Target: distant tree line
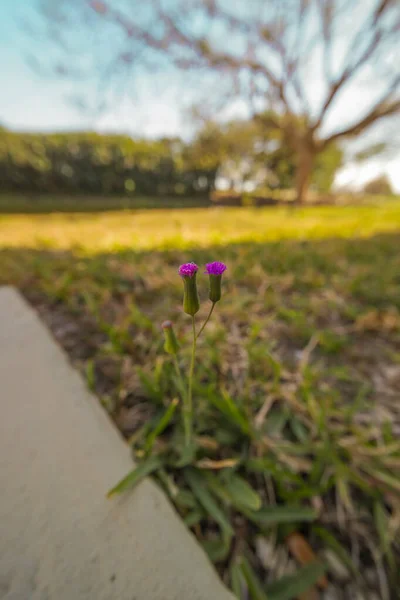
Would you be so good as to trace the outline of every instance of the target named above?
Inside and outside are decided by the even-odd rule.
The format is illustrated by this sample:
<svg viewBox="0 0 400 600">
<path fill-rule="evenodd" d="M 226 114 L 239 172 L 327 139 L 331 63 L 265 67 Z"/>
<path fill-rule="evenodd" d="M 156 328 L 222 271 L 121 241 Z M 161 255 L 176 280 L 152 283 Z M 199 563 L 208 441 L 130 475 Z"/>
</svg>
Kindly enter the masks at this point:
<svg viewBox="0 0 400 600">
<path fill-rule="evenodd" d="M 184 196 L 209 195 L 219 183 L 237 192 L 247 191 L 291 189 L 295 184 L 295 157 L 279 128 L 268 128 L 266 118 L 256 120 L 236 121 L 222 125 L 215 122 L 207 122 L 202 126 L 192 141 L 186 142 L 179 138 L 145 139 L 133 139 L 124 135 L 106 135 L 90 132 L 43 134 L 13 132 L 0 127 L 0 191 L 10 192 L 158 196 Z M 336 172 L 342 163 L 342 150 L 333 144 L 315 161 L 311 181 L 315 191 L 329 192 Z"/>
<path fill-rule="evenodd" d="M 215 168 L 199 168 L 188 160 L 188 149 L 186 144 L 178 139 L 145 140 L 141 139 L 135 140 L 123 135 L 103 135 L 95 133 L 30 134 L 12 132 L 2 129 L 0 133 L 0 190 L 4 191 L 37 192 L 44 193 L 133 194 L 148 196 L 169 195 L 185 195 L 208 194 L 214 186 L 215 178 Z"/>
</svg>

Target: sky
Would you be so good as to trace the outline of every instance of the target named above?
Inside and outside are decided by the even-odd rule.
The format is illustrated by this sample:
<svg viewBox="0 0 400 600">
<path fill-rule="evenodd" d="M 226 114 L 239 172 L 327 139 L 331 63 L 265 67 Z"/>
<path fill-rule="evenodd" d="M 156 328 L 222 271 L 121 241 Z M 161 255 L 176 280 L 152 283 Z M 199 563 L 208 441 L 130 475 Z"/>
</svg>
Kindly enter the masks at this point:
<svg viewBox="0 0 400 600">
<path fill-rule="evenodd" d="M 34 15 L 33 8 L 36 0 L 0 0 L 0 124 L 13 130 L 50 132 L 85 129 L 103 132 L 109 131 L 154 137 L 165 135 L 188 135 L 190 128 L 186 112 L 182 110 L 182 106 L 189 107 L 193 100 L 192 94 L 164 85 L 162 74 L 158 79 L 158 87 L 151 84 L 143 74 L 140 81 L 141 95 L 131 100 L 126 99 L 104 114 L 93 116 L 84 112 L 74 105 L 70 99 L 75 87 L 70 81 L 63 82 L 55 78 L 38 74 L 28 63 L 27 58 L 31 51 L 30 45 L 36 43 L 24 34 L 19 18 L 27 14 Z M 349 164 L 338 173 L 336 185 L 351 185 L 357 188 L 367 181 L 382 173 L 388 175 L 396 191 L 400 192 L 400 157 L 392 156 L 388 158 L 373 159 L 362 165 Z M 349 97 L 346 104 L 336 107 L 334 117 L 339 124 L 347 117 Z M 350 103 L 360 109 L 365 99 L 365 90 L 354 91 Z M 41 39 L 37 46 L 41 53 L 51 52 L 51 46 Z M 238 103 L 233 103 L 231 113 L 244 116 L 245 109 Z M 317 94 L 319 90 L 318 81 L 310 79 L 309 89 Z"/>
</svg>

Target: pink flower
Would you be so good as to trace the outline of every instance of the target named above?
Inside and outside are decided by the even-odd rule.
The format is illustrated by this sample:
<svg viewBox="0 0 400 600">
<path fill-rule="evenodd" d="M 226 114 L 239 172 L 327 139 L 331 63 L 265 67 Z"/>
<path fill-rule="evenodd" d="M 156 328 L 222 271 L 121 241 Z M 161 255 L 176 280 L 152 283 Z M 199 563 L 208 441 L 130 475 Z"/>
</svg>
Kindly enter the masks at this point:
<svg viewBox="0 0 400 600">
<path fill-rule="evenodd" d="M 180 276 L 185 277 L 193 277 L 198 270 L 198 266 L 195 263 L 191 262 L 189 263 L 185 263 L 180 266 L 178 271 Z"/>
<path fill-rule="evenodd" d="M 205 273 L 209 274 L 210 275 L 214 275 L 219 276 L 223 274 L 227 268 L 227 266 L 222 262 L 217 261 L 210 263 L 206 264 L 206 269 Z"/>
</svg>

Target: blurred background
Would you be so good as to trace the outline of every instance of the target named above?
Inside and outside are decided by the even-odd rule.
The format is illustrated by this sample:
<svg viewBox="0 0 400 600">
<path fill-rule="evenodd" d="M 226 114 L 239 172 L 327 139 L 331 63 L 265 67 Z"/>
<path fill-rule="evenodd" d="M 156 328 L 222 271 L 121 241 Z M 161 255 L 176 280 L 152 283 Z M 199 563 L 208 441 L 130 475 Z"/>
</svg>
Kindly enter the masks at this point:
<svg viewBox="0 0 400 600">
<path fill-rule="evenodd" d="M 398 2 L 287 1 L 278 3 L 203 1 L 149 1 L 143 6 L 131 0 L 111 2 L 89 1 L 3 0 L 1 8 L 2 93 L 0 100 L 1 145 L 0 156 L 1 188 L 2 192 L 139 197 L 205 201 L 251 202 L 308 201 L 334 202 L 334 195 L 355 192 L 390 195 L 400 191 L 399 135 Z"/>
<path fill-rule="evenodd" d="M 39 313 L 141 460 L 148 450 L 173 457 L 179 447 L 180 420 L 175 412 L 164 431 L 159 425 L 177 392 L 174 370 L 164 350 L 160 323 L 171 318 L 182 346 L 179 365 L 187 372 L 190 324 L 181 310 L 182 284 L 176 270 L 181 263 L 196 261 L 202 307 L 196 318 L 198 326 L 209 310 L 204 263 L 224 260 L 223 296 L 199 341 L 194 394 L 199 445 L 181 469 L 171 460 L 159 481 L 216 566 L 222 579 L 242 599 L 396 600 L 400 586 L 400 195 L 400 3 L 392 0 L 0 0 L 0 284 L 14 284 Z M 204 506 L 187 483 L 184 470 L 189 463 L 212 499 Z M 226 464 L 241 478 L 226 493 Z"/>
</svg>

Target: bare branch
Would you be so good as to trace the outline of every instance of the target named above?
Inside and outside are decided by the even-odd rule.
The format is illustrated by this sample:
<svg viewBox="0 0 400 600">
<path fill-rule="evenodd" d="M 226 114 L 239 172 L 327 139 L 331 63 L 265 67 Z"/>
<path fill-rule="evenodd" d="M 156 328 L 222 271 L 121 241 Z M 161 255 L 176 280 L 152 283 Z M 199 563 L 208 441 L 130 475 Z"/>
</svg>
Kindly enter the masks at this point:
<svg viewBox="0 0 400 600">
<path fill-rule="evenodd" d="M 398 86 L 400 82 L 400 75 L 394 83 L 391 90 L 382 97 L 367 114 L 359 121 L 327 137 L 322 143 L 322 149 L 332 142 L 344 137 L 351 137 L 361 133 L 377 121 L 390 116 L 400 113 L 400 99 L 395 99 L 391 100 L 394 91 Z"/>
</svg>

